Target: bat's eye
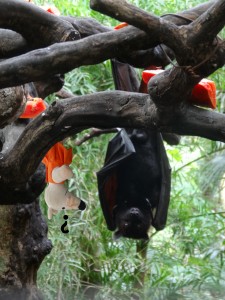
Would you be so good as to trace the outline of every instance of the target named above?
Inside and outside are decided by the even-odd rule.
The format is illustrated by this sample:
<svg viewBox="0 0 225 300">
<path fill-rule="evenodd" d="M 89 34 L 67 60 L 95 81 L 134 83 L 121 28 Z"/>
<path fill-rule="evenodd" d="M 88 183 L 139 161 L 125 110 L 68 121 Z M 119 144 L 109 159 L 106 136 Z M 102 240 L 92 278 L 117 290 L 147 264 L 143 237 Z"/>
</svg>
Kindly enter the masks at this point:
<svg viewBox="0 0 225 300">
<path fill-rule="evenodd" d="M 120 229 L 124 234 L 129 228 L 129 224 L 130 223 L 126 222 L 122 224 L 120 228 Z"/>
</svg>

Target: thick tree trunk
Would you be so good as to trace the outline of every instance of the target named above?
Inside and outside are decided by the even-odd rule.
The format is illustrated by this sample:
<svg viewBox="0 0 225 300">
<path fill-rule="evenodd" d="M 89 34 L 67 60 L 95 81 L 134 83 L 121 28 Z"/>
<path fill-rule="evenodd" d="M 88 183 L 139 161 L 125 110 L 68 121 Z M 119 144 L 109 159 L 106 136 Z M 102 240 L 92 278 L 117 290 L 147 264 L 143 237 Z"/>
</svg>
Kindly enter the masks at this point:
<svg viewBox="0 0 225 300">
<path fill-rule="evenodd" d="M 0 206 L 0 226 L 1 230 L 0 241 L 0 299 L 20 300 L 31 299 L 42 299 L 41 293 L 37 290 L 36 283 L 37 272 L 40 265 L 44 258 L 51 250 L 52 246 L 50 240 L 47 239 L 47 226 L 40 209 L 38 200 L 37 200 L 30 204 L 22 204 L 6 206 Z"/>
<path fill-rule="evenodd" d="M 47 224 L 41 213 L 38 197 L 42 192 L 45 187 L 45 167 L 40 163 L 33 175 L 22 185 L 15 187 L 14 185 L 15 177 L 12 176 L 12 180 L 6 184 L 0 184 L 0 201 L 4 201 L 4 205 L 0 205 L 0 228 L 1 232 L 0 239 L 0 300 L 4 299 L 17 300 L 24 300 L 43 299 L 41 292 L 37 290 L 36 281 L 38 268 L 45 257 L 51 250 L 52 246 L 51 242 L 47 237 Z M 17 139 L 26 127 L 30 120 L 19 120 L 1 130 L 1 142 L 0 149 L 1 153 L 5 153 L 13 147 Z M 36 97 L 36 91 L 31 84 L 25 87 Z M 4 178 L 4 174 L 0 171 L 0 178 Z M 28 152 L 26 156 L 30 157 L 32 152 Z M 12 95 L 9 101 L 13 98 L 15 93 L 11 93 Z M 18 86 L 19 92 L 21 88 L 22 90 L 21 94 L 23 94 L 23 89 Z M 22 170 L 22 178 L 24 175 Z M 16 205 L 14 201 L 18 201 Z"/>
</svg>

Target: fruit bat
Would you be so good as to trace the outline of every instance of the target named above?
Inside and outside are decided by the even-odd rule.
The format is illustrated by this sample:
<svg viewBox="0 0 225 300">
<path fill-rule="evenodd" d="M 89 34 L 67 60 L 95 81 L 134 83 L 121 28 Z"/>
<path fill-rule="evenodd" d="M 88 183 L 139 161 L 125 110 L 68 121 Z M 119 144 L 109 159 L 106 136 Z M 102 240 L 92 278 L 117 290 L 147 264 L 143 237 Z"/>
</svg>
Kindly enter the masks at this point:
<svg viewBox="0 0 225 300">
<path fill-rule="evenodd" d="M 171 173 L 169 163 L 163 143 L 161 135 L 156 129 L 121 129 L 113 139 L 109 143 L 103 168 L 97 173 L 99 197 L 103 213 L 109 230 L 114 231 L 115 238 L 121 237 L 126 237 L 136 239 L 148 239 L 148 231 L 151 225 L 157 230 L 163 229 L 166 225 L 167 215 L 170 197 Z M 115 85 L 117 89 L 129 91 L 139 91 L 139 82 L 137 79 L 135 71 L 131 66 L 112 60 L 112 67 Z"/>
</svg>

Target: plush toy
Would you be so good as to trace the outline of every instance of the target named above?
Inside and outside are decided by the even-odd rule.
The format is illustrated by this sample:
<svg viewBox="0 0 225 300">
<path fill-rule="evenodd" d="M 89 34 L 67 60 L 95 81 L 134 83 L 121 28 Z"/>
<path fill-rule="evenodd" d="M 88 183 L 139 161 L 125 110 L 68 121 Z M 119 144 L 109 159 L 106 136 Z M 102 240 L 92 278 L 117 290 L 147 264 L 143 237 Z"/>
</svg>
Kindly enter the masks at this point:
<svg viewBox="0 0 225 300">
<path fill-rule="evenodd" d="M 61 209 L 74 210 L 78 209 L 83 211 L 86 207 L 86 203 L 68 191 L 64 184 L 65 180 L 71 179 L 74 175 L 69 165 L 72 161 L 72 148 L 68 149 L 65 148 L 62 143 L 58 142 L 48 152 L 44 157 L 43 162 L 46 167 L 46 180 L 48 184 L 44 194 L 46 202 L 48 206 L 48 218 L 51 219 L 53 214 L 57 214 Z"/>
<path fill-rule="evenodd" d="M 65 148 L 62 143 L 58 142 L 47 153 L 42 161 L 46 167 L 46 181 L 48 185 L 45 190 L 44 195 L 46 203 L 48 207 L 48 218 L 51 219 L 53 214 L 57 214 L 60 210 L 64 209 L 71 210 L 69 209 L 76 210 L 74 209 L 84 210 L 86 207 L 86 203 L 68 191 L 65 185 L 64 186 L 65 181 L 73 177 L 73 173 L 69 165 L 72 161 L 72 148 L 68 149 Z M 28 95 L 28 100 L 24 111 L 19 117 L 29 119 L 34 118 L 44 111 L 46 109 L 46 105 L 44 101 L 40 98 L 33 98 Z"/>
</svg>

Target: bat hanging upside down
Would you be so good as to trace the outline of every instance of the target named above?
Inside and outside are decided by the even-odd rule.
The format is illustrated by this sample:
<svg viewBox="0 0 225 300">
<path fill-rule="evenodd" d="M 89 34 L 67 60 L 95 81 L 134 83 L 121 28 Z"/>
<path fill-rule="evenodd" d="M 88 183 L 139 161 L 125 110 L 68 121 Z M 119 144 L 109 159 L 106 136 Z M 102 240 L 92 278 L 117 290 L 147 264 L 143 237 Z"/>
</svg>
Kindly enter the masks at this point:
<svg viewBox="0 0 225 300">
<path fill-rule="evenodd" d="M 97 173 L 98 183 L 99 197 L 103 213 L 109 230 L 114 231 L 115 238 L 124 237 L 136 239 L 148 239 L 148 231 L 151 225 L 157 230 L 165 228 L 170 197 L 171 171 L 161 135 L 156 128 L 154 129 L 122 129 L 117 134 L 109 143 L 106 155 L 104 167 Z M 115 85 L 117 89 L 129 91 L 138 91 L 139 87 L 135 72 L 131 66 L 113 60 L 112 65 Z"/>
<path fill-rule="evenodd" d="M 155 130 L 136 130 L 138 129 L 128 130 L 122 129 L 109 143 L 104 166 L 98 173 L 98 180 L 99 196 L 104 216 L 109 230 L 114 231 L 115 238 L 124 237 L 136 239 L 148 239 L 148 231 L 151 225 L 160 230 L 165 227 L 170 196 L 170 169 L 160 133 Z"/>
</svg>

